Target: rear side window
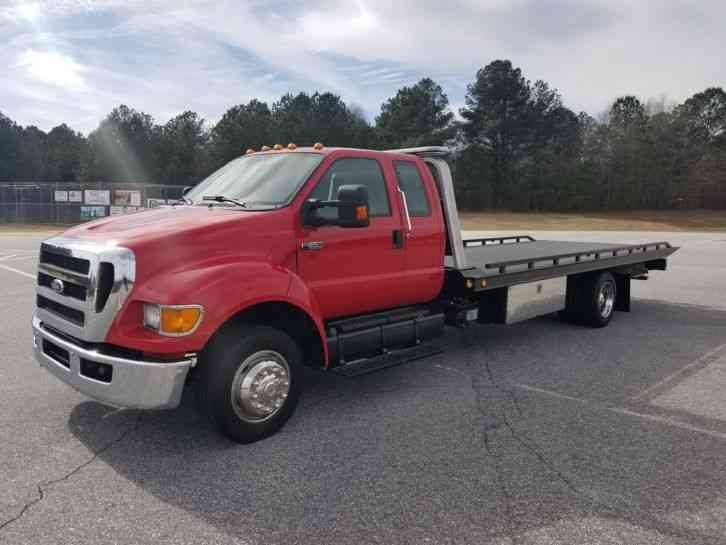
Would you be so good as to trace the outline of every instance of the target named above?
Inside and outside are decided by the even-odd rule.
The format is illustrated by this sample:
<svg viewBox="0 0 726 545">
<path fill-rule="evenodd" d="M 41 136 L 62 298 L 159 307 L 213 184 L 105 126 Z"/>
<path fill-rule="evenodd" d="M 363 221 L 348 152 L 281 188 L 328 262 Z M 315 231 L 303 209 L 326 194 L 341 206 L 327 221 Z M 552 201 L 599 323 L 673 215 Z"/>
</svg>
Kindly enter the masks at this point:
<svg viewBox="0 0 726 545">
<path fill-rule="evenodd" d="M 408 211 L 411 216 L 426 216 L 430 215 L 431 211 L 423 180 L 415 163 L 397 161 L 394 165 L 399 186 L 405 194 Z"/>
<path fill-rule="evenodd" d="M 338 189 L 344 185 L 362 185 L 366 187 L 369 195 L 369 213 L 370 217 L 383 216 L 390 216 L 391 212 L 385 179 L 381 168 L 377 160 L 366 158 L 344 158 L 334 162 L 309 196 L 310 199 L 332 200 L 336 198 Z M 337 209 L 321 209 L 320 214 L 337 214 Z"/>
</svg>

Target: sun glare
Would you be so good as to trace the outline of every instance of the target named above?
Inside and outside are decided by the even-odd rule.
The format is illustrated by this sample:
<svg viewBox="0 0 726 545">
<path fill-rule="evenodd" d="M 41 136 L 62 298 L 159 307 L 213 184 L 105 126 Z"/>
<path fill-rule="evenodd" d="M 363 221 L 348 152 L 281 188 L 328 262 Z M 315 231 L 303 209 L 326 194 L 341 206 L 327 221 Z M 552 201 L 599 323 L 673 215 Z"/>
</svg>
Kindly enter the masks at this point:
<svg viewBox="0 0 726 545">
<path fill-rule="evenodd" d="M 18 18 L 26 20 L 32 22 L 36 21 L 41 14 L 41 9 L 39 4 L 35 2 L 20 2 L 14 10 Z"/>
<path fill-rule="evenodd" d="M 18 65 L 25 68 L 32 77 L 43 82 L 55 85 L 72 90 L 82 90 L 84 87 L 84 82 L 81 75 L 82 67 L 70 57 L 56 52 L 42 52 L 29 49 L 22 54 L 19 60 Z"/>
</svg>

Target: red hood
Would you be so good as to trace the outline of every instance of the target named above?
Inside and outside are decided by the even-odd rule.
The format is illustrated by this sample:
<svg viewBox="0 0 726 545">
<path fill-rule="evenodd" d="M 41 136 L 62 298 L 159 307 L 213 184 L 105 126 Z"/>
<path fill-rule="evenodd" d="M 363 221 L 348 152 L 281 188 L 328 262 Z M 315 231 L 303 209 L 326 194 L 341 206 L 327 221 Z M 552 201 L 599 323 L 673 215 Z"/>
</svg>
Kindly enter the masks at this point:
<svg viewBox="0 0 726 545">
<path fill-rule="evenodd" d="M 243 211 L 217 206 L 212 207 L 200 206 L 175 206 L 154 209 L 126 215 L 110 217 L 89 222 L 72 228 L 65 232 L 64 236 L 97 241 L 113 241 L 120 246 L 134 247 L 139 242 L 147 243 L 161 237 L 176 236 L 185 232 L 221 228 L 232 224 L 247 223 L 264 212 Z"/>
<path fill-rule="evenodd" d="M 80 225 L 65 232 L 62 236 L 125 247 L 133 250 L 137 261 L 137 280 L 147 279 L 170 269 L 193 266 L 198 267 L 199 262 L 225 255 L 234 255 L 236 259 L 263 259 L 278 263 L 286 263 L 295 247 L 290 208 L 257 212 L 217 206 L 177 206 L 160 208 L 132 214 L 97 220 Z"/>
</svg>

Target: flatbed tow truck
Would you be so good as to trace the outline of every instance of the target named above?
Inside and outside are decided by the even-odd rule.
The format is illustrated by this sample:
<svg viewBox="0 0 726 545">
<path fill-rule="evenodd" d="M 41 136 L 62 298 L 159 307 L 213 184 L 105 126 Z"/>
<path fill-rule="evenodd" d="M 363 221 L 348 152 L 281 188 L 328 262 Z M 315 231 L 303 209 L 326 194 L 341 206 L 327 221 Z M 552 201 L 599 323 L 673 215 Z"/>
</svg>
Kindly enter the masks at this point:
<svg viewBox="0 0 726 545">
<path fill-rule="evenodd" d="M 110 405 L 149 409 L 174 408 L 179 404 L 184 385 L 193 376 L 201 405 L 222 433 L 237 442 L 252 442 L 278 431 L 292 414 L 301 392 L 300 368 L 309 366 L 354 377 L 438 352 L 429 341 L 443 334 L 445 326 L 464 327 L 481 323 L 512 323 L 559 311 L 565 319 L 591 327 L 606 327 L 616 311 L 630 311 L 630 280 L 647 278 L 650 270 L 665 270 L 667 257 L 678 249 L 663 241 L 634 245 L 539 241 L 528 235 L 463 240 L 446 147 L 432 147 L 379 151 L 315 146 L 305 149 L 292 145 L 248 151 L 191 189 L 179 205 L 83 224 L 42 243 L 33 330 L 36 360 L 54 375 L 81 392 Z"/>
</svg>

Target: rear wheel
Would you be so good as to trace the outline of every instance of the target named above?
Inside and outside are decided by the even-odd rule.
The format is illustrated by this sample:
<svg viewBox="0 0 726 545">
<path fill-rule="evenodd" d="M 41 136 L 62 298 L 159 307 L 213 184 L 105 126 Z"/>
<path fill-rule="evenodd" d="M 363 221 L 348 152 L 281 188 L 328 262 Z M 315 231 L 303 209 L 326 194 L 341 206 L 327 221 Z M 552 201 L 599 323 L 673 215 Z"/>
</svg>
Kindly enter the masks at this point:
<svg viewBox="0 0 726 545">
<path fill-rule="evenodd" d="M 242 443 L 253 442 L 273 434 L 281 428 L 293 413 L 299 396 L 299 372 L 301 365 L 300 349 L 292 338 L 282 331 L 266 326 L 242 326 L 219 334 L 204 351 L 200 360 L 200 398 L 203 410 L 208 413 L 220 431 L 232 440 Z"/>
<path fill-rule="evenodd" d="M 603 271 L 576 278 L 568 284 L 567 306 L 562 315 L 568 320 L 595 328 L 604 327 L 609 324 L 614 314 L 617 295 L 616 280 L 609 271 Z"/>
</svg>

